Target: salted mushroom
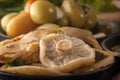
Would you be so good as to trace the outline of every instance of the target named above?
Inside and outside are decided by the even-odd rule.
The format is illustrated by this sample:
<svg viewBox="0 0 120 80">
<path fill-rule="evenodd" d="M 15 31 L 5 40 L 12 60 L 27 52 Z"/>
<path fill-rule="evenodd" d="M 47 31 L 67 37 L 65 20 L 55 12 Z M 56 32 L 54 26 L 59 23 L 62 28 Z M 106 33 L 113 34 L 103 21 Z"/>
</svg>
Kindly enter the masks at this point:
<svg viewBox="0 0 120 80">
<path fill-rule="evenodd" d="M 30 32 L 24 35 L 21 35 L 12 39 L 8 39 L 1 42 L 0 43 L 0 63 L 10 63 L 17 59 L 24 60 L 27 62 L 25 63 L 30 63 L 28 64 L 35 62 L 40 62 L 39 59 L 39 41 L 42 37 L 46 35 L 55 32 L 51 30 L 36 30 L 31 32 Z"/>
<path fill-rule="evenodd" d="M 102 49 L 98 42 L 93 36 L 94 35 L 92 35 L 86 31 L 82 29 L 71 27 L 62 27 L 60 30 L 63 34 L 68 35 L 74 37 L 80 38 L 81 39 L 94 48 L 101 50 L 102 50 Z"/>
<path fill-rule="evenodd" d="M 69 75 L 67 73 L 63 73 L 59 71 L 48 68 L 46 68 L 38 66 L 29 66 L 31 65 L 19 66 L 9 67 L 5 65 L 6 66 L 0 69 L 2 71 L 4 71 L 10 73 L 23 75 L 27 75 L 31 76 L 29 75 L 36 76 L 56 76 L 65 75 Z"/>
<path fill-rule="evenodd" d="M 52 68 L 58 70 L 62 72 L 69 72 L 74 70 L 78 68 L 87 66 L 95 62 L 95 52 L 93 48 L 92 48 L 81 39 L 79 39 L 75 37 L 71 37 L 67 35 L 61 34 L 50 34 L 46 36 L 41 39 L 39 44 L 40 46 L 40 55 L 39 55 L 41 63 L 46 67 L 48 68 Z"/>
</svg>

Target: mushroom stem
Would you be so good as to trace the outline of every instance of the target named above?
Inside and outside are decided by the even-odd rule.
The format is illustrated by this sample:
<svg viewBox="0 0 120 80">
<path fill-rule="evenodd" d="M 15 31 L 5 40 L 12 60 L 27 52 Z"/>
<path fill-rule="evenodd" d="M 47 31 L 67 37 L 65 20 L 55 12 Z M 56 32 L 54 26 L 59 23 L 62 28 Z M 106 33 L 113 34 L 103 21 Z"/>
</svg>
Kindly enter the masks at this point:
<svg viewBox="0 0 120 80">
<path fill-rule="evenodd" d="M 72 48 L 73 46 L 72 41 L 67 39 L 63 39 L 63 40 L 58 41 L 55 48 L 56 48 L 56 51 L 58 55 L 64 55 L 68 53 L 69 53 L 69 52 Z"/>
</svg>

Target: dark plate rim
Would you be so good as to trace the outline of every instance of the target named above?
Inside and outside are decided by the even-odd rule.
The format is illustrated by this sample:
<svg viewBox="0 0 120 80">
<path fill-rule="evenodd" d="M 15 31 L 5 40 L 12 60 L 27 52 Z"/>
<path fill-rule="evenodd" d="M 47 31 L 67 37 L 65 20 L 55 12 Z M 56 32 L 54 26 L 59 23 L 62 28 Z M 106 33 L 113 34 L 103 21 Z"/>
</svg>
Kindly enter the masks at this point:
<svg viewBox="0 0 120 80">
<path fill-rule="evenodd" d="M 120 32 L 119 34 L 115 34 L 111 36 L 108 37 L 101 42 L 101 44 L 103 48 L 103 49 L 107 50 L 111 50 L 109 49 L 105 46 L 105 45 L 107 41 L 119 36 L 120 36 Z"/>
</svg>

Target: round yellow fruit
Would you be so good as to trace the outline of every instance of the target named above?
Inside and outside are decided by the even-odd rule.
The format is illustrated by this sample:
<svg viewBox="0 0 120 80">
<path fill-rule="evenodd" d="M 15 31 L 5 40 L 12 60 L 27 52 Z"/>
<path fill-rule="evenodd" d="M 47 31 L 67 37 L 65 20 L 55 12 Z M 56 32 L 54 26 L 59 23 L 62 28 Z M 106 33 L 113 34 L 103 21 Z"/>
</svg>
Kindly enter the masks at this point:
<svg viewBox="0 0 120 80">
<path fill-rule="evenodd" d="M 31 18 L 27 13 L 22 13 L 17 16 L 13 18 L 12 17 L 12 21 L 11 19 L 7 26 L 6 31 L 7 35 L 12 37 L 19 36 L 17 35 L 28 33 L 30 31 L 34 30 L 36 28 L 37 24 L 34 23 Z"/>
<path fill-rule="evenodd" d="M 6 32 L 6 29 L 7 25 L 12 18 L 18 15 L 19 14 L 15 12 L 11 12 L 13 13 L 10 13 L 4 16 L 3 17 L 1 20 L 1 26 L 4 32 Z"/>
<path fill-rule="evenodd" d="M 41 0 L 42 1 L 39 0 L 37 1 L 36 1 L 31 5 L 30 10 L 30 14 L 33 21 L 38 24 L 42 24 L 55 22 L 57 19 L 57 13 L 56 8 L 53 4 L 48 1 L 44 0 L 45 1 Z"/>
</svg>

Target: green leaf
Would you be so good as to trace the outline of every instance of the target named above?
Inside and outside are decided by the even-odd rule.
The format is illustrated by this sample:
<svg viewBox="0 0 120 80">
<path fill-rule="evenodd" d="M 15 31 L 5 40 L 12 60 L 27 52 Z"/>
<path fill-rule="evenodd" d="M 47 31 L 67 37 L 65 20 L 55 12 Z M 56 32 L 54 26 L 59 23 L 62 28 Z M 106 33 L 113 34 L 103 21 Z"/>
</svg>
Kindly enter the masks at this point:
<svg viewBox="0 0 120 80">
<path fill-rule="evenodd" d="M 21 59 L 17 59 L 9 63 L 6 64 L 9 66 L 20 66 L 26 64 L 26 61 Z"/>
<path fill-rule="evenodd" d="M 95 60 L 98 61 L 104 58 L 104 54 L 100 52 L 96 51 L 95 52 Z"/>
<path fill-rule="evenodd" d="M 61 6 L 63 0 L 48 0 L 57 6 Z"/>
</svg>

